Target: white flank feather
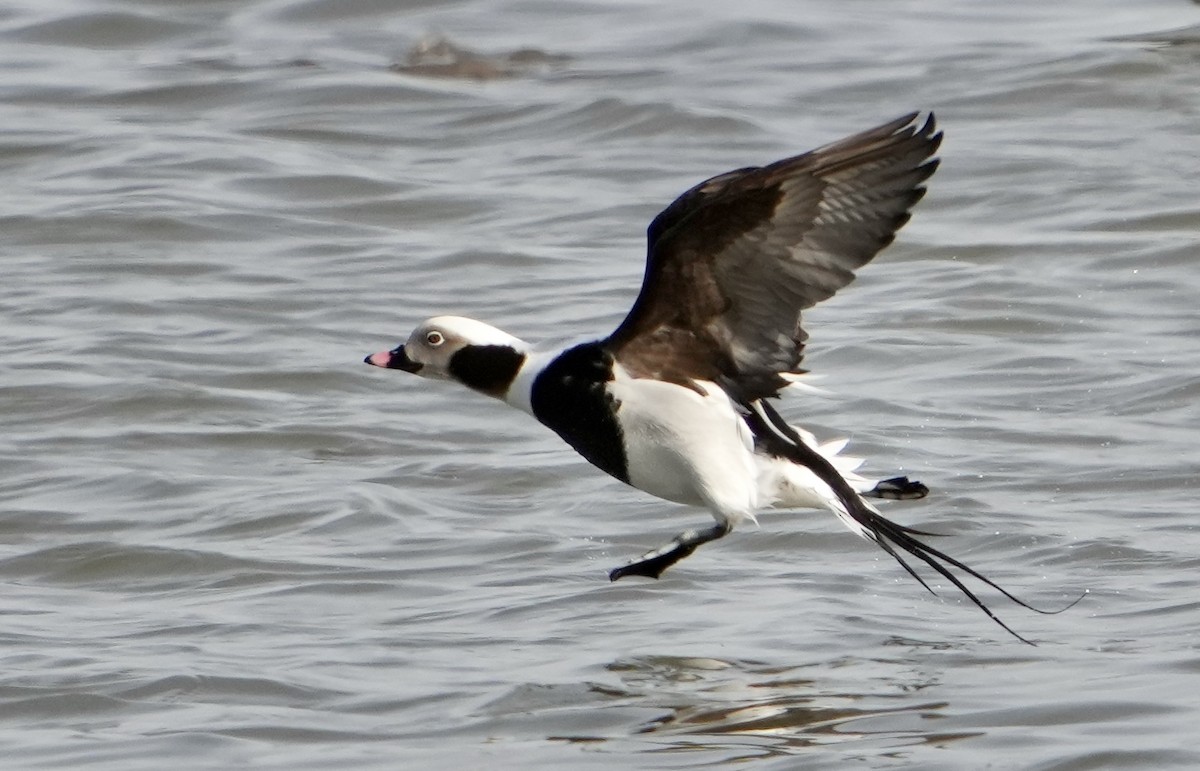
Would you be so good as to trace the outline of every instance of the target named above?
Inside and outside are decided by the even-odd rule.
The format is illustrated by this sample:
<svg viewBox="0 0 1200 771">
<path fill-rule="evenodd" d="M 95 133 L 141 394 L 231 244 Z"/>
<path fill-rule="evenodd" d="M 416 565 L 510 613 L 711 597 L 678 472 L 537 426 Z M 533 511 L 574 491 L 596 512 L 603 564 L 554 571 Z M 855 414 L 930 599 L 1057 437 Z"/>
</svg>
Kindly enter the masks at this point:
<svg viewBox="0 0 1200 771">
<path fill-rule="evenodd" d="M 831 510 L 853 533 L 873 541 L 871 534 L 849 515 L 844 505 L 830 487 L 808 468 L 785 459 L 756 453 L 760 495 L 765 503 L 774 508 L 806 508 Z M 877 480 L 866 478 L 855 472 L 864 460 L 838 454 L 849 444 L 847 439 L 834 439 L 819 445 L 809 431 L 793 426 L 794 430 L 807 445 L 815 449 L 832 464 L 854 490 L 860 493 L 868 492 L 876 486 Z M 864 501 L 871 510 L 875 510 L 868 502 Z"/>
</svg>

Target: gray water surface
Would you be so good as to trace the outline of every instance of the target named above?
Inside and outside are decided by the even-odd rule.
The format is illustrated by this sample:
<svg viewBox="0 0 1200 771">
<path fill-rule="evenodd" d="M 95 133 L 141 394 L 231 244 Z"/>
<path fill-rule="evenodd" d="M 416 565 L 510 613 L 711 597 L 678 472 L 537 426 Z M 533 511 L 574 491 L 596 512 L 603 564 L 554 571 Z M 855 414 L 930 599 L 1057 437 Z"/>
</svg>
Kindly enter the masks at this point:
<svg viewBox="0 0 1200 771">
<path fill-rule="evenodd" d="M 0 743 L 6 768 L 538 769 L 879 768 L 1157 769 L 1200 765 L 1194 737 L 1200 706 L 1200 538 L 1195 507 L 1200 386 L 1200 6 L 1181 0 L 1025 2 L 499 2 L 25 0 L 0 6 L 0 613 Z M 935 491 L 927 500 L 887 507 L 904 524 L 949 534 L 935 543 L 1035 604 L 1054 608 L 1088 594 L 1063 615 L 1032 615 L 980 586 L 982 596 L 1037 648 L 1015 641 L 939 579 L 932 598 L 885 555 L 821 512 L 778 512 L 689 558 L 658 581 L 606 582 L 605 571 L 709 515 L 651 499 L 604 477 L 528 418 L 473 393 L 360 364 L 436 312 L 472 314 L 534 341 L 607 334 L 632 302 L 642 274 L 645 224 L 680 191 L 714 173 L 803 151 L 915 109 L 933 109 L 946 133 L 940 169 L 902 237 L 839 296 L 806 315 L 809 366 L 830 396 L 792 395 L 781 408 L 824 438 L 847 436 L 871 475 L 912 474 Z M 440 35 L 479 57 L 467 71 L 413 69 L 408 52 Z"/>
</svg>

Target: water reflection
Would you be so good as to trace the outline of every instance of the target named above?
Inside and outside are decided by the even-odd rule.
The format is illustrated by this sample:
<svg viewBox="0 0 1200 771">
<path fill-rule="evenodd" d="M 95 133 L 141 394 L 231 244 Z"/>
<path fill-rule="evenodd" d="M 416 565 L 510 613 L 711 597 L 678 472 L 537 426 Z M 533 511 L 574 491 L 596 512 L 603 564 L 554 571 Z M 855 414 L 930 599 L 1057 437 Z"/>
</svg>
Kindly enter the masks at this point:
<svg viewBox="0 0 1200 771">
<path fill-rule="evenodd" d="M 940 744 L 980 735 L 980 731 L 949 731 L 937 721 L 948 716 L 948 703 L 915 699 L 914 695 L 938 684 L 937 674 L 920 670 L 904 660 L 872 660 L 846 659 L 783 667 L 745 660 L 659 655 L 621 658 L 604 667 L 618 682 L 521 686 L 488 706 L 489 719 L 519 714 L 532 723 L 554 726 L 549 740 L 591 744 L 631 741 L 650 744 L 649 752 L 716 751 L 724 761 L 791 754 L 813 746 L 862 742 L 874 752 L 920 744 Z M 871 687 L 846 689 L 850 678 Z M 838 674 L 854 672 L 849 679 Z M 561 730 L 572 725 L 579 731 Z"/>
</svg>

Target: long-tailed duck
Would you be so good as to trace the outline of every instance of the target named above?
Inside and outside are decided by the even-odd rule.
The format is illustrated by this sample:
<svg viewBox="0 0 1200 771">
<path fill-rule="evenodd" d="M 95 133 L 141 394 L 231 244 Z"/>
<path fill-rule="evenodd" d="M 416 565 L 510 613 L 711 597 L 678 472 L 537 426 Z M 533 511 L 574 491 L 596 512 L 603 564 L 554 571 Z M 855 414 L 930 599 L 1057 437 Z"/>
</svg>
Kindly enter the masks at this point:
<svg viewBox="0 0 1200 771">
<path fill-rule="evenodd" d="M 967 565 L 916 538 L 930 534 L 885 519 L 867 498 L 914 499 L 929 492 L 923 484 L 901 476 L 877 482 L 854 473 L 860 461 L 839 455 L 845 442 L 818 443 L 811 433 L 788 424 L 769 401 L 798 378 L 807 335 L 801 326 L 801 313 L 853 281 L 856 271 L 890 243 L 926 190 L 922 185 L 939 166 L 934 154 L 942 141 L 933 116 L 914 113 L 820 148 L 764 166 L 738 169 L 707 179 L 683 194 L 655 218 L 648 228 L 648 256 L 642 290 L 624 321 L 607 338 L 546 352 L 480 321 L 454 316 L 436 316 L 419 325 L 403 345 L 366 357 L 366 363 L 460 383 L 533 415 L 601 470 L 634 487 L 669 501 L 706 507 L 717 521 L 712 527 L 685 530 L 667 544 L 609 572 L 611 581 L 628 576 L 654 577 L 707 542 L 721 538 L 765 508 L 822 508 L 831 511 L 852 531 L 880 546 L 926 589 L 933 591 L 895 547 L 926 563 L 1011 634 L 1028 642 L 1000 620 L 950 569 L 955 568 L 993 588 L 1020 605 L 1042 613 Z"/>
</svg>

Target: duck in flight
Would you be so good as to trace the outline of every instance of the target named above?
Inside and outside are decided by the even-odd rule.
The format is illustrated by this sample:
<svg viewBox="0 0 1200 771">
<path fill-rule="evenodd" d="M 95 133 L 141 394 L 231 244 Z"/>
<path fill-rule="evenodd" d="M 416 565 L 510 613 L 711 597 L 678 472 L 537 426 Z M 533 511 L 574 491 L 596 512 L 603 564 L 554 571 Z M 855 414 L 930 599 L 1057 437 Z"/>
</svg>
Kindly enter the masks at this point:
<svg viewBox="0 0 1200 771">
<path fill-rule="evenodd" d="M 926 486 L 902 476 L 876 482 L 854 473 L 859 461 L 838 455 L 845 442 L 818 443 L 811 433 L 785 422 L 771 402 L 799 378 L 806 339 L 800 314 L 853 281 L 856 272 L 891 242 L 925 192 L 924 183 L 936 169 L 941 134 L 932 115 L 912 114 L 801 155 L 718 175 L 689 189 L 656 217 L 648 227 L 648 253 L 642 289 L 627 317 L 607 338 L 546 352 L 480 321 L 454 316 L 436 316 L 419 325 L 403 345 L 366 357 L 365 363 L 459 383 L 529 413 L 601 470 L 634 487 L 666 500 L 708 508 L 716 524 L 684 531 L 667 544 L 609 572 L 611 581 L 635 575 L 654 578 L 703 544 L 720 539 L 767 507 L 829 509 L 853 532 L 881 547 L 927 590 L 934 591 L 903 556 L 914 557 L 942 576 L 1005 630 L 1024 641 L 989 609 L 954 571 L 973 577 L 1024 607 L 1038 611 L 964 563 L 921 541 L 931 534 L 887 520 L 869 499 L 914 499 L 926 496 Z"/>
</svg>

